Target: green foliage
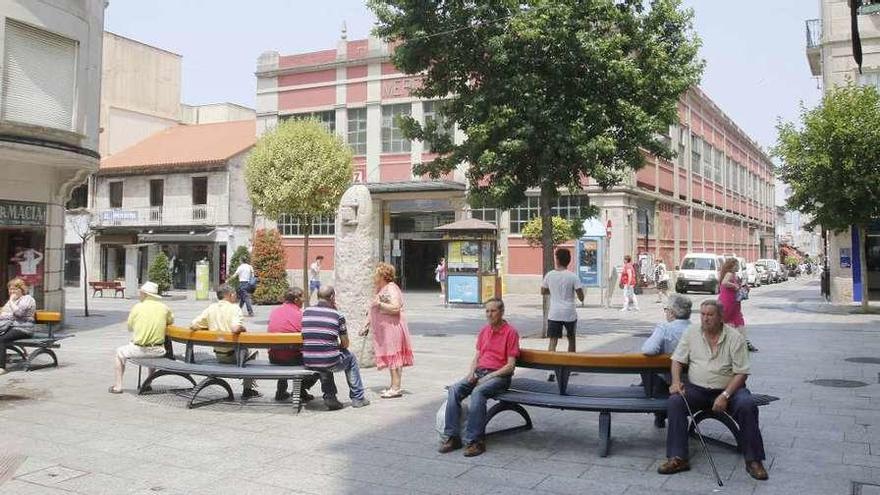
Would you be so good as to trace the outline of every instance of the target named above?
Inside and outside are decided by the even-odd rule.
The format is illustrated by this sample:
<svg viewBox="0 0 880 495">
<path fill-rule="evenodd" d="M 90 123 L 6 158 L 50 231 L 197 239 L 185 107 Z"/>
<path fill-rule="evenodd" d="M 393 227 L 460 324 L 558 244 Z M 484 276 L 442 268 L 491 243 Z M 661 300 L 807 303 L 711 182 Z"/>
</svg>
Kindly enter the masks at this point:
<svg viewBox="0 0 880 495">
<path fill-rule="evenodd" d="M 785 265 L 790 267 L 799 265 L 799 261 L 797 257 L 791 255 L 786 257 L 784 261 Z"/>
<path fill-rule="evenodd" d="M 851 83 L 846 86 L 832 89 L 826 93 L 820 105 L 811 110 L 801 107 L 801 125 L 780 122 L 777 127 L 779 134 L 773 153 L 783 161 L 778 171 L 780 178 L 792 189 L 786 205 L 807 215 L 813 220 L 807 224 L 808 228 L 820 225 L 827 229 L 838 231 L 846 230 L 852 225 L 865 225 L 880 215 L 880 113 L 880 95 L 873 86 L 858 86 Z"/>
<path fill-rule="evenodd" d="M 229 272 L 227 273 L 233 274 L 241 264 L 243 260 L 250 260 L 250 254 L 246 246 L 242 245 L 235 250 L 229 264 Z M 227 284 L 231 286 L 233 289 L 237 290 L 240 282 L 237 277 L 238 276 L 227 278 Z"/>
<path fill-rule="evenodd" d="M 558 216 L 552 216 L 552 247 L 555 247 L 568 241 L 579 238 L 583 233 L 582 225 L 579 225 L 580 222 L 572 222 Z M 533 247 L 539 247 L 543 246 L 542 237 L 542 227 L 543 223 L 541 217 L 535 217 L 522 227 L 521 233 L 524 239 Z"/>
<path fill-rule="evenodd" d="M 253 295 L 253 300 L 258 304 L 276 304 L 281 302 L 285 293 L 289 287 L 285 268 L 286 264 L 280 234 L 276 229 L 259 229 L 254 237 L 253 258 L 253 265 L 259 282 Z"/>
<path fill-rule="evenodd" d="M 353 169 L 350 149 L 339 137 L 330 133 L 316 120 L 295 120 L 291 119 L 281 123 L 259 139 L 248 159 L 245 174 L 245 180 L 252 204 L 263 214 L 274 219 L 283 214 L 290 214 L 307 223 L 321 214 L 329 214 L 334 212 L 342 195 L 352 181 Z"/>
<path fill-rule="evenodd" d="M 148 270 L 148 276 L 149 280 L 157 284 L 160 295 L 171 288 L 171 284 L 170 263 L 168 257 L 161 251 L 154 259 Z"/>
</svg>

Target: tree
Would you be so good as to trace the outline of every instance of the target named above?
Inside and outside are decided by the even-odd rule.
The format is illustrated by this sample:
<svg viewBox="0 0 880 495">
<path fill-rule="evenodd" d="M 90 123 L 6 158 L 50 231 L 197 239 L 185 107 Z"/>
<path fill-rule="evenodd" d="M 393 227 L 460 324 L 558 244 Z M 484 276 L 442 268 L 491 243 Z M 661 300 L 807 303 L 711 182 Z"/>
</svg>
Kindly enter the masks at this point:
<svg viewBox="0 0 880 495">
<path fill-rule="evenodd" d="M 403 72 L 423 76 L 415 94 L 426 99 L 445 99 L 438 109 L 442 117 L 422 125 L 408 117 L 400 122 L 407 137 L 429 141 L 439 157 L 414 168 L 414 172 L 436 178 L 467 162 L 470 205 L 511 208 L 521 204 L 528 190 L 540 190 L 540 217 L 546 220 L 542 225 L 543 271 L 553 269 L 551 206 L 561 187 L 580 192 L 588 176 L 605 190 L 619 183 L 633 170 L 643 166 L 645 152 L 669 159 L 673 154 L 662 138 L 678 120 L 678 101 L 682 94 L 699 80 L 703 64 L 697 57 L 699 42 L 692 30 L 693 11 L 681 8 L 681 0 L 653 0 L 648 7 L 643 0 L 490 0 L 479 2 L 369 0 L 378 20 L 376 34 L 395 45 L 392 61 Z M 454 124 L 466 134 L 465 141 L 455 145 L 447 128 Z"/>
<path fill-rule="evenodd" d="M 783 161 L 778 170 L 780 178 L 792 189 L 787 202 L 788 208 L 797 210 L 812 219 L 805 226 L 811 228 L 818 225 L 839 233 L 856 227 L 860 235 L 861 273 L 866 275 L 865 234 L 867 226 L 880 215 L 880 141 L 880 95 L 873 86 L 857 86 L 850 83 L 845 86 L 834 88 L 827 92 L 818 106 L 810 111 L 802 106 L 799 127 L 789 121 L 777 124 L 778 142 L 772 153 Z M 868 311 L 868 296 L 867 283 L 862 283 L 862 308 Z"/>
<path fill-rule="evenodd" d="M 277 219 L 283 214 L 290 215 L 298 220 L 304 239 L 302 258 L 302 279 L 304 288 L 308 288 L 308 261 L 309 240 L 313 223 L 319 216 L 334 214 L 341 197 L 352 181 L 353 172 L 351 151 L 341 138 L 330 133 L 315 119 L 302 120 L 289 120 L 263 135 L 258 141 L 248 160 L 245 172 L 245 179 L 252 204 L 267 217 Z"/>
<path fill-rule="evenodd" d="M 230 261 L 229 269 L 229 273 L 233 275 L 244 260 L 250 260 L 250 254 L 246 246 L 243 245 L 236 248 Z M 228 278 L 227 283 L 233 290 L 237 290 L 240 282 L 237 276 Z"/>
<path fill-rule="evenodd" d="M 95 234 L 92 223 L 92 215 L 86 211 L 75 215 L 67 214 L 71 216 L 70 224 L 74 233 L 80 241 L 81 272 L 81 282 L 83 290 L 84 300 L 84 317 L 90 316 L 89 311 L 89 303 L 88 290 L 89 284 L 87 256 L 87 250 L 88 242 Z"/>
<path fill-rule="evenodd" d="M 162 294 L 171 288 L 170 262 L 167 256 L 164 252 L 159 252 L 151 264 L 148 270 L 148 279 L 158 285 L 159 294 Z"/>
<path fill-rule="evenodd" d="M 583 228 L 577 221 L 573 222 L 558 216 L 552 216 L 552 248 L 573 239 L 577 239 L 583 235 Z M 543 222 L 541 217 L 535 217 L 523 226 L 521 233 L 523 237 L 531 247 L 539 247 L 543 246 Z"/>
<path fill-rule="evenodd" d="M 286 264 L 280 234 L 276 229 L 259 229 L 254 237 L 253 258 L 253 266 L 259 282 L 253 295 L 254 301 L 259 304 L 275 304 L 280 303 L 289 287 L 285 268 Z"/>
</svg>

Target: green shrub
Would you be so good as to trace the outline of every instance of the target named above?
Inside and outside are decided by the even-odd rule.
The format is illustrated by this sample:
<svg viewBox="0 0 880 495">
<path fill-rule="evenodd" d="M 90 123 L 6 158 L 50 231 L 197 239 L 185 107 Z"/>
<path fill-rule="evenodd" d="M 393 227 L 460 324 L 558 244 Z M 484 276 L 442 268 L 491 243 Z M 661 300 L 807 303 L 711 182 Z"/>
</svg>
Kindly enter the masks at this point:
<svg viewBox="0 0 880 495">
<path fill-rule="evenodd" d="M 289 287 L 285 267 L 285 258 L 280 235 L 276 229 L 262 229 L 257 231 L 254 239 L 253 256 L 253 265 L 259 281 L 253 296 L 254 302 L 258 304 L 276 304 L 281 302 L 285 293 Z"/>
<path fill-rule="evenodd" d="M 171 288 L 171 277 L 168 257 L 161 251 L 154 259 L 148 270 L 148 276 L 149 280 L 157 284 L 160 295 Z"/>
</svg>

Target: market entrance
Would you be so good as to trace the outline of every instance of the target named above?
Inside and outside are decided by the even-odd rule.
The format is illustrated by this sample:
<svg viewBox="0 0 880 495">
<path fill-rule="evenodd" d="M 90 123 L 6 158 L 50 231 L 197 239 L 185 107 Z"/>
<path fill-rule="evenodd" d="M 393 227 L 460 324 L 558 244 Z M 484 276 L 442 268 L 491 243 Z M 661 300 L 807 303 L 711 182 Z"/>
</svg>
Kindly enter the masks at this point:
<svg viewBox="0 0 880 495">
<path fill-rule="evenodd" d="M 443 254 L 443 245 L 441 240 L 404 240 L 402 244 L 401 269 L 400 277 L 405 290 L 440 290 L 439 284 L 435 279 L 435 268 Z"/>
<path fill-rule="evenodd" d="M 454 213 L 450 208 L 448 201 L 424 200 L 411 200 L 409 201 L 392 201 L 388 202 L 390 213 L 390 260 L 397 270 L 400 287 L 405 290 L 416 290 L 439 291 L 440 287 L 434 278 L 434 269 L 443 255 L 443 246 L 440 233 L 434 229 L 439 226 L 454 220 Z"/>
</svg>

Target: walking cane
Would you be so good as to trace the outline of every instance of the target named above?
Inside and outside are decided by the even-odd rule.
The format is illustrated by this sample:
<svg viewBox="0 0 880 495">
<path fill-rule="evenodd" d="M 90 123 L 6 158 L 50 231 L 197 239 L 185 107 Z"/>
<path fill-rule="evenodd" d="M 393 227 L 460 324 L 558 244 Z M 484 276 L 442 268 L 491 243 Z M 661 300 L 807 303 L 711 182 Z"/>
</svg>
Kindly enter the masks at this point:
<svg viewBox="0 0 880 495">
<path fill-rule="evenodd" d="M 697 422 L 683 392 L 681 396 L 686 406 L 689 415 L 701 444 L 705 453 L 708 458 L 719 486 L 723 486 L 722 480 L 717 470 L 716 466 L 703 437 L 701 433 Z"/>
</svg>

